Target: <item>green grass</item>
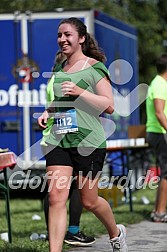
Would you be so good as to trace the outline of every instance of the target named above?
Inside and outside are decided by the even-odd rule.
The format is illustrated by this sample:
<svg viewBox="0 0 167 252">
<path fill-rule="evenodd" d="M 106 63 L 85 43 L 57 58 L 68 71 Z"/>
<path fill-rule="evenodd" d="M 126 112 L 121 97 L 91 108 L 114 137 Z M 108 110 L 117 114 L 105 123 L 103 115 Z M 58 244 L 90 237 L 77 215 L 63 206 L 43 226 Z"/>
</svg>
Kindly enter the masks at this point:
<svg viewBox="0 0 167 252">
<path fill-rule="evenodd" d="M 40 240 L 34 241 L 30 241 L 29 237 L 33 232 L 42 233 L 46 233 L 46 229 L 45 225 L 44 214 L 42 209 L 40 200 L 16 199 L 11 199 L 10 202 L 11 213 L 12 231 L 12 236 L 13 240 L 12 244 L 0 240 L 0 252 L 44 252 L 48 251 L 48 242 Z M 145 219 L 149 219 L 149 215 L 153 207 L 155 199 L 155 190 L 146 189 L 144 190 L 142 189 L 132 194 L 137 198 L 133 203 L 133 208 L 134 212 L 130 213 L 128 203 L 123 204 L 113 209 L 114 214 L 117 223 L 122 223 L 127 226 L 127 225 L 139 222 Z M 85 233 L 89 235 L 93 235 L 97 237 L 102 234 L 106 234 L 106 231 L 102 224 L 97 219 L 93 214 L 84 210 L 81 219 L 81 228 Z M 5 213 L 5 204 L 4 200 L 0 199 L 0 233 L 7 231 L 7 227 Z M 141 200 L 141 198 L 144 194 L 150 201 L 150 205 L 144 205 Z M 41 216 L 41 220 L 36 221 L 32 220 L 32 215 L 37 214 Z M 63 249 L 67 249 L 69 248 L 66 244 Z"/>
</svg>

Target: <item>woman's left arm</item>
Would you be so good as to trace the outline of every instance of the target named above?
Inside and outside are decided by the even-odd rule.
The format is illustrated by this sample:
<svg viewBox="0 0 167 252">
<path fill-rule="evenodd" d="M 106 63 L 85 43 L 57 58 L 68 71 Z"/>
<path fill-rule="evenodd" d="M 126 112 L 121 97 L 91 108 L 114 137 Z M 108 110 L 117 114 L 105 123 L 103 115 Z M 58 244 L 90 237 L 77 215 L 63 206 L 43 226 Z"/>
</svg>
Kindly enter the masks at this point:
<svg viewBox="0 0 167 252">
<path fill-rule="evenodd" d="M 97 83 L 96 88 L 96 94 L 90 92 L 86 90 L 85 90 L 81 93 L 80 97 L 87 102 L 92 106 L 101 111 L 101 113 L 104 112 L 110 114 L 112 114 L 114 111 L 114 101 L 113 96 L 112 89 L 111 85 L 109 81 L 106 77 L 104 77 Z"/>
<path fill-rule="evenodd" d="M 64 95 L 67 95 L 78 96 L 84 100 L 86 102 L 96 109 L 100 111 L 100 113 L 104 112 L 110 114 L 112 114 L 114 110 L 114 103 L 113 98 L 112 89 L 111 85 L 109 81 L 106 77 L 104 77 L 97 83 L 95 88 L 96 90 L 96 94 L 83 89 L 77 86 L 75 83 L 68 81 L 63 82 L 62 87 L 62 91 Z"/>
</svg>

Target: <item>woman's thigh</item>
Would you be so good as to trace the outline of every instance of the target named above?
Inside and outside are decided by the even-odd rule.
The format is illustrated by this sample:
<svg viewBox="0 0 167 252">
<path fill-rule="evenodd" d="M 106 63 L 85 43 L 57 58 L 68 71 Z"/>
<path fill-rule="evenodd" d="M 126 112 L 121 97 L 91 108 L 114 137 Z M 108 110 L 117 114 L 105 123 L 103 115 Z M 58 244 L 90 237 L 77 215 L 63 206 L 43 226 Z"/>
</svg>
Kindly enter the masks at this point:
<svg viewBox="0 0 167 252">
<path fill-rule="evenodd" d="M 71 166 L 48 166 L 47 169 L 47 174 L 48 188 L 49 198 L 55 201 L 67 201 L 71 184 L 72 176 L 72 172 L 73 170 Z"/>
</svg>

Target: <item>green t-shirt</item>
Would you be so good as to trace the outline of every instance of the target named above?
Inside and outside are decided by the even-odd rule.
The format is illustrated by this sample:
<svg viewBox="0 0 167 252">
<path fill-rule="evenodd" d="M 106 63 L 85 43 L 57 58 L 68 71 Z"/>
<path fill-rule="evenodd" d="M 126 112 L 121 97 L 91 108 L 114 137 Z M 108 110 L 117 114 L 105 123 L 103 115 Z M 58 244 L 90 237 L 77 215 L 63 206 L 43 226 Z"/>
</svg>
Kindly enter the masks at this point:
<svg viewBox="0 0 167 252">
<path fill-rule="evenodd" d="M 154 103 L 154 99 L 160 99 L 165 100 L 165 105 L 164 112 L 167 117 L 167 81 L 159 75 L 157 75 L 152 81 L 148 89 L 148 94 L 146 102 L 146 112 L 147 116 L 146 131 L 149 132 L 162 133 L 166 133 L 166 131 L 161 125 L 156 116 L 155 111 Z"/>
<path fill-rule="evenodd" d="M 75 109 L 76 113 L 76 117 L 78 126 L 78 131 L 64 134 L 56 134 L 54 128 L 55 120 L 49 134 L 45 137 L 45 142 L 47 143 L 65 148 L 74 147 L 83 147 L 106 148 L 106 142 L 105 133 L 100 121 L 99 114 L 100 112 L 86 103 L 82 98 L 74 96 L 63 96 L 61 93 L 61 83 L 66 80 L 72 81 L 78 86 L 90 92 L 95 93 L 96 84 L 103 78 L 106 77 L 109 79 L 109 72 L 105 66 L 102 62 L 98 62 L 93 65 L 89 67 L 74 73 L 68 73 L 63 71 L 63 68 L 55 74 L 53 86 L 54 97 L 54 101 L 56 105 L 56 112 L 66 112 L 71 109 Z"/>
</svg>

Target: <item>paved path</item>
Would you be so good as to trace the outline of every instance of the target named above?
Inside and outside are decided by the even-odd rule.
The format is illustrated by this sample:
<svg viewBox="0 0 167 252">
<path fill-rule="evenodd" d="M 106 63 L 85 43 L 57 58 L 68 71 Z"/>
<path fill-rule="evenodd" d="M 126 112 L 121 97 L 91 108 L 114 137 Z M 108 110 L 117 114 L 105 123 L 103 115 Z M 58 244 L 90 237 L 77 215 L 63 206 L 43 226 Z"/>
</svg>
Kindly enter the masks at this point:
<svg viewBox="0 0 167 252">
<path fill-rule="evenodd" d="M 167 252 L 167 223 L 155 223 L 147 221 L 144 221 L 138 224 L 129 225 L 127 228 L 127 236 L 128 252 Z M 99 238 L 98 237 L 96 243 L 92 245 L 92 247 L 83 248 L 83 247 L 74 248 L 74 247 L 67 251 L 74 252 L 104 252 L 111 251 L 111 248 L 108 242 L 108 235 L 104 235 Z"/>
</svg>

